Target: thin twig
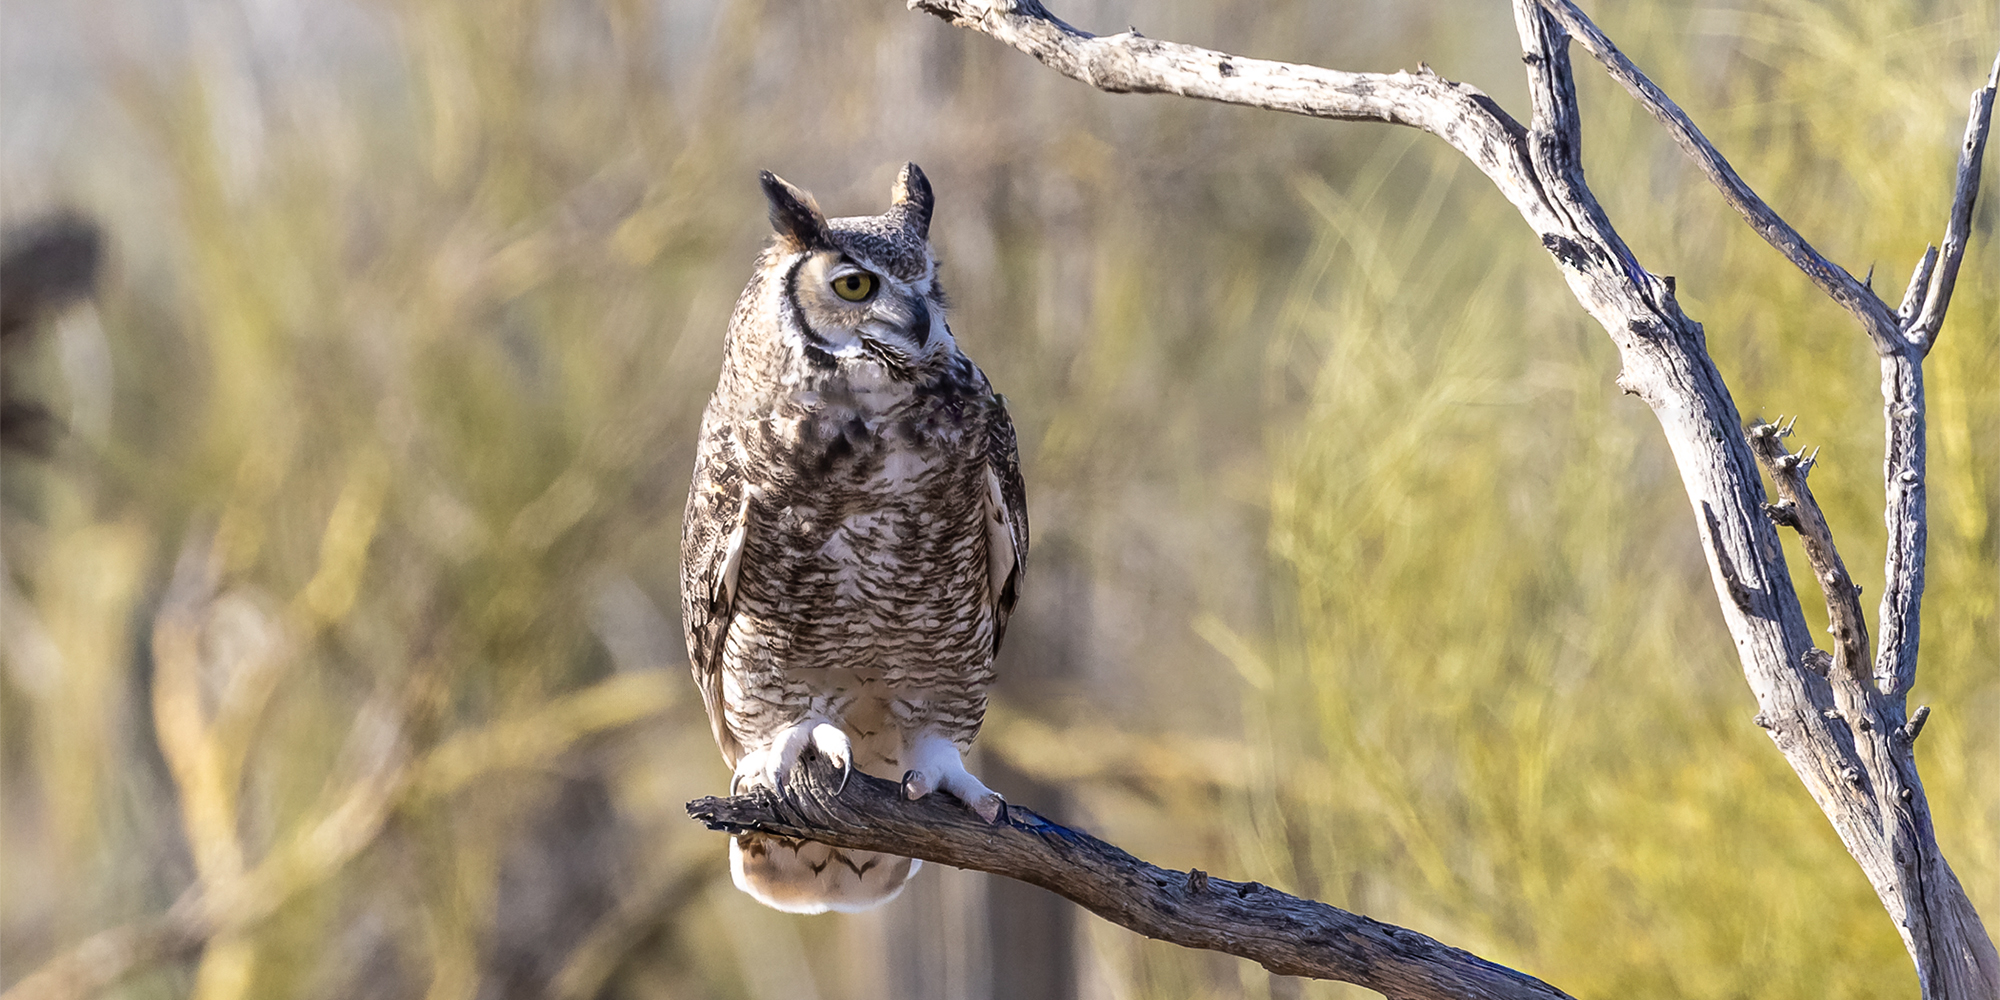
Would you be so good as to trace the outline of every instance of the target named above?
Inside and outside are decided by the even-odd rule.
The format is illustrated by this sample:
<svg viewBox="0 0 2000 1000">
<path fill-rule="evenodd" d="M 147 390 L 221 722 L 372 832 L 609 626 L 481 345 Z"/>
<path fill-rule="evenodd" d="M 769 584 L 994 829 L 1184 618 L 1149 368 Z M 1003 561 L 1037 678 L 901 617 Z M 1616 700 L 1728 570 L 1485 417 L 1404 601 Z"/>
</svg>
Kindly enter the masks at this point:
<svg viewBox="0 0 2000 1000">
<path fill-rule="evenodd" d="M 1958 165 L 1953 204 L 1948 220 L 1942 250 L 1930 279 L 1922 308 L 1906 332 L 1906 337 L 1927 355 L 1943 322 L 1970 235 L 1973 210 L 1979 186 L 1983 156 L 1990 127 L 1996 91 L 2000 91 L 2000 54 L 1996 54 L 1995 61 L 1984 86 L 1973 94 Z"/>
<path fill-rule="evenodd" d="M 912 803 L 903 798 L 898 783 L 855 771 L 837 791 L 840 775 L 816 755 L 808 755 L 782 796 L 762 787 L 731 798 L 702 798 L 687 804 L 690 814 L 713 829 L 734 833 L 750 830 L 847 848 L 889 853 L 1006 876 L 1056 892 L 1111 921 L 1149 937 L 1251 959 L 1276 973 L 1344 981 L 1410 1000 L 1474 997 L 1550 1000 L 1567 996 L 1545 983 L 1422 935 L 1261 885 L 1160 868 L 1083 833 L 1056 824 L 1021 806 L 1008 805 L 1002 823 L 990 826 L 952 797 L 940 793 Z"/>
</svg>

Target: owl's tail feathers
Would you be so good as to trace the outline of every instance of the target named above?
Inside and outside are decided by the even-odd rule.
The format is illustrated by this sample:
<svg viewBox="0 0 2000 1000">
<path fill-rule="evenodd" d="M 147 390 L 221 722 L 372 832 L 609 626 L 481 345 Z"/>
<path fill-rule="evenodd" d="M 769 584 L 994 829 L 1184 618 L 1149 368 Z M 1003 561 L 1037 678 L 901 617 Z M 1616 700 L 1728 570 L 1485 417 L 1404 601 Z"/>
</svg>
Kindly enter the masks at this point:
<svg viewBox="0 0 2000 1000">
<path fill-rule="evenodd" d="M 831 910 L 850 912 L 864 910 L 894 898 L 921 865 L 921 861 L 888 854 L 839 849 L 820 843 L 746 832 L 732 837 L 730 852 L 731 870 L 735 884 L 755 899 L 778 910 L 796 913 L 819 913 Z"/>
</svg>

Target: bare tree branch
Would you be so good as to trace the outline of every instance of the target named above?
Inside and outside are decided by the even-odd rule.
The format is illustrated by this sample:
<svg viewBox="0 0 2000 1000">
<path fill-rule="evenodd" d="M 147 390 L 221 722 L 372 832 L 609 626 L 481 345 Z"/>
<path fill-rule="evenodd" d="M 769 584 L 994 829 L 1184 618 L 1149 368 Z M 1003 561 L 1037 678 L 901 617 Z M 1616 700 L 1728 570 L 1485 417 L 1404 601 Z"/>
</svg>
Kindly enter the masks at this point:
<svg viewBox="0 0 2000 1000">
<path fill-rule="evenodd" d="M 1921 364 L 1939 333 L 1968 242 L 1996 91 L 2000 89 L 2000 55 L 1996 58 L 1985 84 L 1973 94 L 1957 169 L 1953 203 L 1947 222 L 1943 248 L 1927 247 L 1914 273 L 1898 314 L 1904 326 L 1904 348 L 1881 359 L 1886 432 L 1885 465 L 1885 522 L 1889 533 L 1885 556 L 1885 587 L 1878 615 L 1881 631 L 1873 675 L 1877 691 L 1900 699 L 1914 685 L 1919 643 L 1927 545 L 1925 405 Z"/>
<path fill-rule="evenodd" d="M 1996 54 L 1995 61 L 1984 86 L 1973 94 L 1958 165 L 1953 204 L 1948 220 L 1942 252 L 1930 277 L 1922 309 L 1909 324 L 1907 336 L 1925 355 L 1931 349 L 1948 307 L 1958 271 L 1969 240 L 1973 210 L 1979 186 L 1984 151 L 1989 132 L 1996 91 L 2000 91 L 2000 54 Z"/>
<path fill-rule="evenodd" d="M 1100 37 L 1081 31 L 1053 16 L 1036 0 L 911 0 L 910 7 L 988 35 L 1031 55 L 1058 72 L 1108 92 L 1170 94 L 1336 120 L 1377 120 L 1427 129 L 1448 122 L 1452 106 L 1469 98 L 1485 98 L 1478 91 L 1429 75 L 1357 73 L 1243 57 L 1183 44 L 1153 40 L 1134 32 Z"/>
<path fill-rule="evenodd" d="M 1826 260 L 1748 188 L 1673 102 L 1633 67 L 1569 0 L 1514 0 L 1535 109 L 1526 130 L 1477 89 L 1428 74 L 1352 74 L 1252 59 L 1128 34 L 1096 37 L 1056 20 L 1035 0 L 909 0 L 911 6 L 1017 47 L 1064 74 L 1111 92 L 1168 93 L 1327 118 L 1379 120 L 1423 128 L 1464 152 L 1519 210 L 1551 255 L 1577 299 L 1616 343 L 1624 366 L 1616 382 L 1654 409 L 1679 467 L 1720 602 L 1765 728 L 1869 879 L 1907 944 L 1926 998 L 2000 998 L 2000 956 L 1938 848 L 1910 746 L 1922 723 L 1905 717 L 1904 695 L 1914 674 L 1925 543 L 1922 358 L 1923 345 L 1908 335 L 1949 304 L 1945 257 L 1963 254 L 1994 83 L 1975 97 L 1945 254 L 1927 253 L 1897 314 L 1864 284 Z M 1872 685 L 1858 666 L 1868 658 L 1858 613 L 1840 609 L 1855 627 L 1841 636 L 1843 670 L 1827 670 L 1827 655 L 1814 647 L 1777 538 L 1742 421 L 1706 348 L 1703 328 L 1681 312 L 1670 283 L 1645 271 L 1616 233 L 1583 178 L 1574 89 L 1565 48 L 1572 30 L 1669 129 L 1751 225 L 1861 321 L 1882 357 L 1889 432 L 1888 473 L 1889 574 Z"/>
<path fill-rule="evenodd" d="M 1931 274 L 1938 260 L 1937 248 L 1934 244 L 1927 247 L 1913 271 L 1904 297 L 1897 311 L 1899 323 L 1907 325 L 1924 303 Z"/>
<path fill-rule="evenodd" d="M 762 787 L 732 798 L 702 798 L 688 804 L 690 814 L 713 829 L 736 833 L 750 830 L 853 849 L 885 852 L 1009 877 L 1054 891 L 1110 921 L 1152 938 L 1252 959 L 1275 973 L 1352 982 L 1397 998 L 1419 999 L 1553 1000 L 1567 995 L 1534 978 L 1448 946 L 1426 936 L 1261 885 L 1160 868 L 1083 833 L 1056 824 L 1021 806 L 1008 805 L 1002 822 L 990 827 L 955 799 L 941 793 L 911 803 L 902 797 L 899 784 L 854 771 L 841 789 L 839 773 L 810 753 L 783 796 Z"/>
<path fill-rule="evenodd" d="M 1880 611 L 1882 635 L 1874 673 L 1877 689 L 1894 695 L 1907 691 L 1914 681 L 1927 534 L 1923 511 L 1924 457 L 1921 358 L 1929 352 L 1941 325 L 1968 242 L 1996 89 L 2000 89 L 2000 55 L 1983 86 L 1972 95 L 1942 252 L 1929 246 L 1914 271 L 1900 307 L 1893 314 L 1866 284 L 1824 258 L 1749 188 L 1676 103 L 1647 78 L 1571 0 L 1536 0 L 1558 19 L 1659 122 L 1747 222 L 1831 297 L 1857 317 L 1882 357 L 1887 430 L 1886 489 L 1890 543 L 1886 556 L 1886 585 Z"/>
<path fill-rule="evenodd" d="M 1885 558 L 1885 588 L 1879 612 L 1881 634 L 1874 669 L 1875 687 L 1884 694 L 1901 697 L 1914 683 L 1919 641 L 1927 543 L 1925 413 L 1921 364 L 1936 341 L 1968 242 L 1996 91 L 2000 89 L 2000 55 L 1983 86 L 1972 95 L 1942 251 L 1928 246 L 1914 273 L 1898 314 L 1904 326 L 1904 347 L 1882 359 L 1886 436 L 1885 461 L 1885 517 L 1889 540 Z"/>
<path fill-rule="evenodd" d="M 1885 556 L 1885 587 L 1878 614 L 1880 633 L 1873 674 L 1876 690 L 1900 698 L 1914 683 L 1919 642 L 1927 547 L 1926 481 L 1927 455 L 1921 349 L 1913 345 L 1880 359 L 1886 440 L 1884 460 L 1885 518 L 1888 534 Z"/>
<path fill-rule="evenodd" d="M 1886 585 L 1880 612 L 1882 635 L 1874 673 L 1876 686 L 1885 693 L 1905 693 L 1914 682 L 1927 535 L 1923 509 L 1924 458 L 1921 359 L 1931 349 L 1945 314 L 1968 241 L 1996 90 L 2000 88 L 2000 56 L 1996 59 L 1985 85 L 1972 95 L 1942 253 L 1934 246 L 1927 249 L 1914 271 L 1901 305 L 1893 314 L 1865 283 L 1825 259 L 1751 190 L 1679 107 L 1650 81 L 1571 0 L 1539 0 L 1668 131 L 1746 221 L 1861 323 L 1882 357 L 1887 430 L 1886 489 L 1890 543 L 1886 556 Z"/>
<path fill-rule="evenodd" d="M 1901 306 L 1893 314 L 1866 284 L 1827 261 L 1747 186 L 1685 113 L 1632 63 L 1571 0 L 1539 0 L 1659 122 L 1667 126 L 1674 139 L 1753 228 L 1859 320 L 1882 356 L 1887 430 L 1887 520 L 1890 536 L 1881 613 L 1882 633 L 1875 671 L 1876 686 L 1885 693 L 1905 693 L 1914 682 L 1927 535 L 1923 511 L 1924 456 L 1921 358 L 1929 352 L 1945 314 L 1968 241 L 1996 89 L 2000 89 L 2000 56 L 1996 59 L 1985 85 L 1972 95 L 1943 248 L 1929 247 L 1915 268 Z"/>
<path fill-rule="evenodd" d="M 1879 352 L 1886 354 L 1900 347 L 1899 327 L 1894 315 L 1874 292 L 1844 269 L 1824 258 L 1809 242 L 1764 202 L 1741 178 L 1680 107 L 1629 60 L 1571 0 L 1538 0 L 1668 131 L 1683 150 L 1754 230 L 1788 258 L 1830 297 L 1853 314 L 1869 334 Z"/>
<path fill-rule="evenodd" d="M 1299 64 L 1247 58 L 1185 44 L 1150 39 L 1134 32 L 1100 37 L 1079 30 L 1051 15 L 1038 0 L 908 0 L 910 8 L 992 37 L 1027 54 L 1060 73 L 1106 92 L 1169 94 L 1332 120 L 1377 121 L 1413 127 L 1437 135 L 1472 160 L 1541 232 L 1557 226 L 1535 189 L 1534 176 L 1518 140 L 1525 129 L 1478 88 L 1438 77 L 1430 72 L 1352 73 Z"/>
<path fill-rule="evenodd" d="M 1859 597 L 1862 589 L 1853 582 L 1835 546 L 1829 526 L 1806 481 L 1817 455 L 1792 454 L 1779 442 L 1791 433 L 1791 425 L 1781 420 L 1778 424 L 1755 423 L 1749 431 L 1750 446 L 1782 497 L 1778 503 L 1764 505 L 1764 510 L 1780 525 L 1794 528 L 1801 537 L 1807 559 L 1820 584 L 1828 606 L 1830 629 L 1836 640 L 1833 668 L 1846 678 L 1866 670 L 1870 660 L 1867 629 Z"/>
<path fill-rule="evenodd" d="M 1914 684 L 1919 638 L 1927 540 L 1925 509 L 1926 457 L 1922 360 L 1934 345 L 1967 247 L 1996 93 L 2000 88 L 2000 55 L 1996 58 L 1985 84 L 1972 95 L 1942 250 L 1928 246 L 1914 273 L 1898 314 L 1904 329 L 1904 348 L 1882 359 L 1886 435 L 1885 464 L 1886 523 L 1890 540 L 1885 556 L 1885 588 L 1879 613 L 1881 633 L 1874 674 L 1876 687 L 1885 694 L 1902 695 Z"/>
<path fill-rule="evenodd" d="M 1826 676 L 1837 706 L 1828 717 L 1846 722 L 1858 764 L 1842 771 L 1851 811 L 1876 814 L 1890 869 L 1879 854 L 1857 857 L 1881 894 L 1915 959 L 1926 997 L 1993 996 L 1996 978 L 1991 946 L 1936 844 L 1930 816 L 1914 760 L 1913 745 L 1930 712 L 1926 706 L 1905 722 L 1905 690 L 1880 686 L 1867 669 L 1867 638 L 1858 595 L 1806 480 L 1814 457 L 1791 453 L 1779 443 L 1791 427 L 1756 422 L 1747 433 L 1750 443 L 1782 498 L 1764 508 L 1776 523 L 1797 529 L 1826 599 L 1837 650 Z M 1914 366 L 1913 349 L 1883 360 L 1885 367 Z"/>
</svg>

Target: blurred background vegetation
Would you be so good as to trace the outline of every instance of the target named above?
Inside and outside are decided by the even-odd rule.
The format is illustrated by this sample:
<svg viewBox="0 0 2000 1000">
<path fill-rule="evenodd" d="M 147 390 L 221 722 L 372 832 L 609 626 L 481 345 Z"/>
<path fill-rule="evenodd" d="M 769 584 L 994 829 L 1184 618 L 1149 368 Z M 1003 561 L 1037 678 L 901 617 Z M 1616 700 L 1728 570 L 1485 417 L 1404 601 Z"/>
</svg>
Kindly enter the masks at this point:
<svg viewBox="0 0 2000 1000">
<path fill-rule="evenodd" d="M 11 224 L 69 206 L 101 224 L 109 251 L 100 294 L 7 356 L 9 387 L 44 402 L 64 428 L 49 456 L 6 456 L 0 604 L 0 986 L 106 930 L 145 924 L 203 884 L 229 907 L 226 932 L 190 958 L 140 962 L 113 997 L 306 997 L 1347 997 L 1362 990 L 1274 978 L 1246 963 L 1142 940 L 1025 886 L 938 869 L 875 914 L 798 918 L 763 910 L 728 886 L 723 840 L 685 819 L 682 802 L 726 787 L 683 656 L 675 608 L 679 509 L 728 311 L 767 232 L 754 170 L 775 168 L 838 214 L 876 212 L 906 158 L 933 177 L 956 333 L 1008 397 L 1020 430 L 1037 544 L 977 769 L 1001 792 L 1161 863 L 1261 881 L 1416 928 L 1589 997 L 1915 997 L 1908 959 L 1863 877 L 1760 730 L 1702 563 L 1684 494 L 1651 415 L 1612 385 L 1618 361 L 1507 205 L 1443 144 L 1412 132 L 1093 92 L 992 43 L 882 1 L 5 0 L 0 189 Z M 1893 294 L 1942 224 L 1965 102 L 2000 38 L 2000 12 L 1984 1 L 1735 0 L 1695 7 L 1642 0 L 1592 10 L 1803 233 Z M 1734 218 L 1644 116 L 1581 62 L 1588 168 L 1617 226 L 1651 270 L 1675 275 L 1746 415 L 1800 414 L 1798 441 L 1823 446 L 1814 482 L 1858 580 L 1881 593 L 1879 376 L 1864 335 Z M 2000 251 L 1991 173 L 1957 300 L 1931 363 L 1931 559 L 1917 700 L 1939 709 L 1917 749 L 1944 847 L 1989 922 L 2000 916 Z M 1495 2 L 1074 1 L 1057 11 L 1074 23 L 1349 69 L 1435 68 L 1524 108 L 1511 17 Z M 1823 607 L 1795 549 L 1809 614 Z"/>
</svg>

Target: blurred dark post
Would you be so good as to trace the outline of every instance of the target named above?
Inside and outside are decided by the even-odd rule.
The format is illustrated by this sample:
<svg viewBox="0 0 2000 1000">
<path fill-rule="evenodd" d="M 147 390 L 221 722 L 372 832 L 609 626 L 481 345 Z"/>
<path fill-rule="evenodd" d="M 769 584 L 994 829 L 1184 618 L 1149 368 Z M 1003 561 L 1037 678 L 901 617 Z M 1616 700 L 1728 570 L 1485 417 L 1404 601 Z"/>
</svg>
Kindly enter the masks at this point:
<svg viewBox="0 0 2000 1000">
<path fill-rule="evenodd" d="M 1077 995 L 1075 906 L 1045 890 L 1004 878 L 931 864 L 889 905 L 854 917 L 856 955 L 874 954 L 875 959 L 856 961 L 852 997 L 886 1000 L 1069 1000 Z M 1014 801 L 1055 814 L 1066 808 L 1066 794 L 1059 787 L 1040 782 L 1006 765 L 998 753 L 979 753 L 973 765 L 983 779 Z"/>
<path fill-rule="evenodd" d="M 1013 711 L 1034 713 L 1077 687 L 1091 622 L 1090 580 L 1086 552 L 1051 530 L 1040 539 L 1028 613 L 1015 617 L 997 667 L 996 698 Z M 1046 890 L 1008 879 L 986 876 L 988 937 L 993 969 L 993 995 L 997 998 L 1031 997 L 1064 1000 L 1078 996 L 1076 907 Z M 1043 781 L 1009 765 L 1002 753 L 989 750 L 980 754 L 979 765 L 987 783 L 1014 801 L 1050 816 L 1071 816 L 1075 807 L 1065 786 Z"/>
<path fill-rule="evenodd" d="M 1008 995 L 993 988 L 993 964 L 988 950 L 986 901 L 995 877 L 929 864 L 893 902 L 853 918 L 862 938 L 850 969 L 858 979 L 849 995 L 859 1000 L 1004 1000 Z"/>
<path fill-rule="evenodd" d="M 1077 907 L 1044 889 L 1009 879 L 987 876 L 987 930 L 992 970 L 992 996 L 996 998 L 1046 998 L 1068 1000 L 1078 995 L 1075 940 Z M 1047 815 L 1065 815 L 1069 809 L 1068 796 L 1061 787 L 1041 782 L 1006 765 L 999 755 L 988 753 L 981 759 L 983 775 L 990 786 L 1006 790 L 1009 797 Z"/>
<path fill-rule="evenodd" d="M 98 225 L 78 213 L 61 212 L 7 230 L 0 238 L 0 353 L 16 355 L 48 319 L 69 305 L 93 294 L 101 267 L 104 241 Z M 0 378 L 0 446 L 46 457 L 53 449 L 58 423 L 43 405 L 23 398 L 11 379 Z M 9 357 L 4 369 L 12 369 L 18 357 Z"/>
</svg>

